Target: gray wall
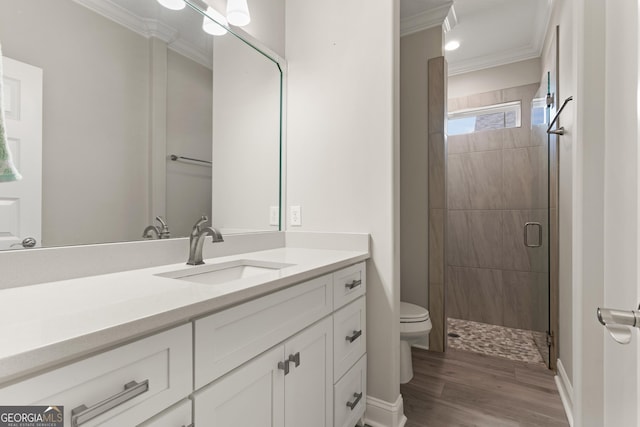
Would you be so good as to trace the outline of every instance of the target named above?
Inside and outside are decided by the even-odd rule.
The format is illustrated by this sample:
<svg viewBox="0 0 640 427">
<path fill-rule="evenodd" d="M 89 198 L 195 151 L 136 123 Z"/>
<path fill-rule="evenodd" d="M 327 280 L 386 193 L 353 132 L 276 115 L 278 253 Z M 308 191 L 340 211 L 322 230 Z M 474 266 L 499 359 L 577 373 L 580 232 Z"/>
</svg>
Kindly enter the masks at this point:
<svg viewBox="0 0 640 427">
<path fill-rule="evenodd" d="M 483 131 L 466 135 L 448 136 L 448 285 L 447 306 L 448 316 L 458 318 L 523 329 L 542 331 L 547 329 L 548 306 L 547 259 L 548 244 L 545 231 L 542 248 L 525 248 L 523 241 L 523 224 L 529 221 L 540 222 L 547 231 L 547 159 L 546 138 L 532 134 L 530 122 L 530 105 L 539 83 L 484 93 L 449 100 L 449 111 L 518 100 L 522 102 L 522 126 L 518 128 Z"/>
<path fill-rule="evenodd" d="M 402 37 L 400 41 L 400 202 L 401 300 L 428 308 L 428 127 L 427 115 L 428 109 L 427 60 L 442 55 L 442 28 L 440 26 Z"/>
<path fill-rule="evenodd" d="M 212 71 L 205 67 L 169 49 L 167 57 L 167 119 L 166 128 L 167 154 L 176 154 L 200 159 L 211 160 L 212 154 Z M 196 220 L 202 215 L 211 215 L 212 172 L 211 167 L 181 162 L 167 162 L 166 215 L 173 236 L 187 236 Z"/>
</svg>

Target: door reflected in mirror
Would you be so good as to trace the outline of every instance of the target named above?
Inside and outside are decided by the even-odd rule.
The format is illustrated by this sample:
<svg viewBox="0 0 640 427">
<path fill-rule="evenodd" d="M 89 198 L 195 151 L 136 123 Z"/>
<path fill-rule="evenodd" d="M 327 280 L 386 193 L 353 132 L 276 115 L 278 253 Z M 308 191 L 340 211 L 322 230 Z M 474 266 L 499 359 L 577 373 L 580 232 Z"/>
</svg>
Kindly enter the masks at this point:
<svg viewBox="0 0 640 427">
<path fill-rule="evenodd" d="M 0 183 L 0 249 L 13 249 L 27 237 L 34 237 L 40 247 L 143 240 L 143 231 L 160 215 L 167 222 L 171 237 L 187 237 L 195 220 L 205 214 L 223 234 L 279 230 L 279 220 L 274 222 L 271 213 L 280 206 L 280 143 L 282 74 L 276 61 L 230 32 L 218 37 L 203 31 L 203 16 L 190 1 L 184 9 L 176 11 L 164 8 L 155 0 L 8 0 L 0 3 L 0 39 L 5 67 L 3 107 L 6 115 L 9 144 L 24 179 L 17 183 Z"/>
</svg>

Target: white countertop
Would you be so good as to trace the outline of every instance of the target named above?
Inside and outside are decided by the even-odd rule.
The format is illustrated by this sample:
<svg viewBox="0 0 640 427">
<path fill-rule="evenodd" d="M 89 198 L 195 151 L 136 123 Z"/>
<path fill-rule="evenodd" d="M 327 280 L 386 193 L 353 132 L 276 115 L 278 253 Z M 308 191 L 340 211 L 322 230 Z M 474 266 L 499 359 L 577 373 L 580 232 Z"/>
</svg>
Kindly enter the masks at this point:
<svg viewBox="0 0 640 427">
<path fill-rule="evenodd" d="M 291 248 L 280 248 L 204 260 L 208 265 L 243 259 L 290 264 L 294 266 L 218 285 L 201 284 L 157 276 L 157 274 L 195 267 L 177 264 L 0 290 L 0 386 L 29 375 L 143 336 L 187 322 L 193 319 L 287 287 L 367 259 L 370 255 L 365 251 L 355 251 Z"/>
</svg>

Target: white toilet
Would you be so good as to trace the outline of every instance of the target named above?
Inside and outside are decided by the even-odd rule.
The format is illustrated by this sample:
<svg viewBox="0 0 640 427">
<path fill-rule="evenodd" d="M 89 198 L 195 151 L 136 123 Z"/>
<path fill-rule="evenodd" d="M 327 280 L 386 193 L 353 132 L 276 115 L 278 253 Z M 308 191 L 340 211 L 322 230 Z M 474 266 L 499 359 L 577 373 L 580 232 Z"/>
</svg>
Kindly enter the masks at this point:
<svg viewBox="0 0 640 427">
<path fill-rule="evenodd" d="M 400 302 L 400 363 L 400 383 L 404 384 L 410 381 L 413 376 L 411 353 L 411 343 L 419 339 L 428 336 L 432 328 L 432 324 L 430 319 L 428 310 L 415 304 Z"/>
</svg>

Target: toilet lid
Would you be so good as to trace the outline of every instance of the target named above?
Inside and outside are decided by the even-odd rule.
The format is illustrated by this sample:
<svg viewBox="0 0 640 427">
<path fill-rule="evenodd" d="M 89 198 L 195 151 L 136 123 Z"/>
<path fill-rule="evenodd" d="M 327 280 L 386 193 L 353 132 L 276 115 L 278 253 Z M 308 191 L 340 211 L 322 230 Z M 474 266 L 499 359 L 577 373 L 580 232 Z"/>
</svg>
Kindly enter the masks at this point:
<svg viewBox="0 0 640 427">
<path fill-rule="evenodd" d="M 424 308 L 417 305 L 405 302 L 400 302 L 400 316 L 401 322 L 420 322 L 429 319 L 429 314 L 428 310 Z"/>
</svg>

